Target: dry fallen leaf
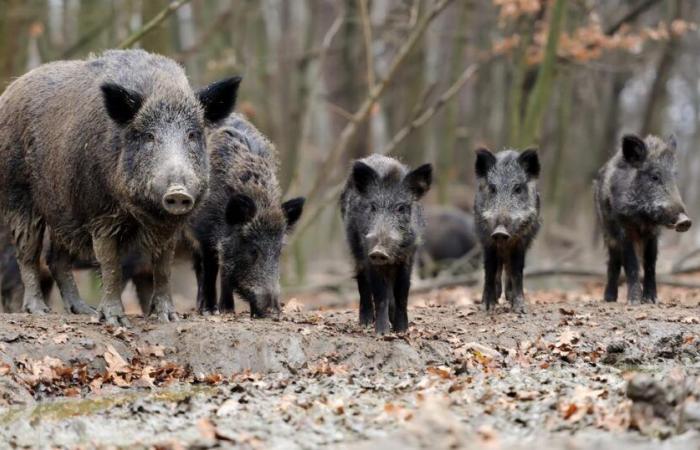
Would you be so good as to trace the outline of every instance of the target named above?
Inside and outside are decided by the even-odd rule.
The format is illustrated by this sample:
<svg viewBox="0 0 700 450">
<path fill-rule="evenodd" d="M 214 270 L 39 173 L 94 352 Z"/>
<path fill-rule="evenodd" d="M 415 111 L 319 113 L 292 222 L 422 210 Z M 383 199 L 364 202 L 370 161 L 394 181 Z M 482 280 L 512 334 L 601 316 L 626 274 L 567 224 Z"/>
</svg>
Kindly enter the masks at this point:
<svg viewBox="0 0 700 450">
<path fill-rule="evenodd" d="M 107 363 L 107 368 L 108 372 L 113 373 L 122 372 L 127 372 L 129 368 L 129 364 L 125 361 L 112 345 L 108 345 L 107 350 L 104 354 L 104 358 Z"/>
</svg>

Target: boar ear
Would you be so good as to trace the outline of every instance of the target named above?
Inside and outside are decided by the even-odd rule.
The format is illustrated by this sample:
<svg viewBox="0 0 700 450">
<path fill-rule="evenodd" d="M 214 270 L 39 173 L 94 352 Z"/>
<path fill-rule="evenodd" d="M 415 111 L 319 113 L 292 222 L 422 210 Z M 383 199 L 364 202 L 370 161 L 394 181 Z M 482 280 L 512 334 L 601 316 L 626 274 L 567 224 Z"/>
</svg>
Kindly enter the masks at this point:
<svg viewBox="0 0 700 450">
<path fill-rule="evenodd" d="M 230 198 L 226 207 L 225 215 L 226 223 L 232 226 L 243 225 L 249 222 L 255 216 L 257 208 L 253 199 L 247 195 L 237 194 L 233 194 Z"/>
<path fill-rule="evenodd" d="M 628 163 L 634 166 L 641 164 L 646 159 L 647 153 L 647 147 L 645 143 L 642 139 L 635 135 L 623 135 L 622 142 L 622 150 L 624 158 Z"/>
<path fill-rule="evenodd" d="M 411 192 L 419 199 L 429 190 L 432 182 L 432 164 L 424 164 L 415 169 L 407 174 L 405 178 L 405 182 Z"/>
<path fill-rule="evenodd" d="M 478 178 L 485 178 L 490 170 L 496 163 L 496 158 L 491 151 L 485 148 L 480 148 L 476 150 L 475 172 Z"/>
<path fill-rule="evenodd" d="M 379 177 L 375 170 L 368 165 L 361 161 L 356 161 L 353 166 L 352 173 L 352 178 L 355 188 L 362 194 L 366 193 L 370 185 L 379 182 Z"/>
<path fill-rule="evenodd" d="M 109 116 L 119 125 L 125 125 L 132 121 L 138 112 L 142 105 L 143 100 L 140 94 L 125 88 L 115 83 L 105 83 L 101 85 L 101 89 L 103 96 L 103 102 Z"/>
<path fill-rule="evenodd" d="M 667 144 L 669 149 L 672 151 L 676 151 L 677 147 L 677 140 L 674 134 L 669 134 L 666 139 Z"/>
<path fill-rule="evenodd" d="M 540 171 L 540 164 L 537 151 L 536 149 L 526 149 L 518 156 L 518 161 L 530 178 L 538 178 Z"/>
<path fill-rule="evenodd" d="M 216 124 L 230 115 L 234 108 L 236 102 L 238 90 L 242 77 L 234 77 L 218 81 L 198 91 L 197 96 L 204 109 L 205 120 L 210 124 Z"/>
<path fill-rule="evenodd" d="M 302 214 L 305 201 L 305 198 L 299 197 L 287 201 L 282 204 L 282 209 L 284 213 L 287 223 L 287 229 L 290 230 L 296 223 Z"/>
</svg>

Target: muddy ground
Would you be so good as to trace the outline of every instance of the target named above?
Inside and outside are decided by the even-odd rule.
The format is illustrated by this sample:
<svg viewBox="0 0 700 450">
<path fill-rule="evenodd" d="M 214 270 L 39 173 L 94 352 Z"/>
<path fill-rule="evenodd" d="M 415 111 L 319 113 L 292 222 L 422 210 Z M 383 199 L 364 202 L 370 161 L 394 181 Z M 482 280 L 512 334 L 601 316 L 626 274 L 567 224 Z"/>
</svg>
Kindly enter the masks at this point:
<svg viewBox="0 0 700 450">
<path fill-rule="evenodd" d="M 87 318 L 54 314 L 42 317 L 0 314 L 0 447 L 64 448 L 121 447 L 186 448 L 190 447 L 391 449 L 422 448 L 534 448 L 700 448 L 700 310 L 696 291 L 662 290 L 663 304 L 633 307 L 599 302 L 596 286 L 571 292 L 531 291 L 529 313 L 516 316 L 503 307 L 494 315 L 481 311 L 477 291 L 461 288 L 439 290 L 411 297 L 410 333 L 376 338 L 371 330 L 357 326 L 355 309 L 315 309 L 313 299 L 298 298 L 287 302 L 282 320 L 252 320 L 246 315 L 205 318 L 190 314 L 176 324 L 157 324 L 134 316 L 131 329 L 111 328 Z"/>
</svg>

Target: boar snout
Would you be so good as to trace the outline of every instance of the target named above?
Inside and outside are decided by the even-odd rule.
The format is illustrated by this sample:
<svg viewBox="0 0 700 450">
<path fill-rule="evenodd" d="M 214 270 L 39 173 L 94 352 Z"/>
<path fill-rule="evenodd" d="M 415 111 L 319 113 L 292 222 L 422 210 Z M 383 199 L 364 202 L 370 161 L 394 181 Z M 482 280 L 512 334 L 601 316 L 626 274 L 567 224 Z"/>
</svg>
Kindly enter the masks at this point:
<svg viewBox="0 0 700 450">
<path fill-rule="evenodd" d="M 262 291 L 254 293 L 254 300 L 250 303 L 251 311 L 251 315 L 254 317 L 266 317 L 269 315 L 275 318 L 279 317 L 281 310 L 279 289 L 268 291 Z"/>
<path fill-rule="evenodd" d="M 173 185 L 168 188 L 162 199 L 162 205 L 167 212 L 174 215 L 181 215 L 190 212 L 194 206 L 194 198 L 190 195 L 185 187 L 181 185 Z"/>
<path fill-rule="evenodd" d="M 491 236 L 492 239 L 498 242 L 504 242 L 510 239 L 511 235 L 507 230 L 505 226 L 501 225 L 498 225 L 492 233 Z"/>
<path fill-rule="evenodd" d="M 382 265 L 390 263 L 390 258 L 387 252 L 380 248 L 374 248 L 369 254 L 369 258 L 372 264 L 378 265 Z"/>
<path fill-rule="evenodd" d="M 692 223 L 691 219 L 684 213 L 682 211 L 677 217 L 674 225 L 674 229 L 678 232 L 686 232 L 691 227 Z"/>
</svg>

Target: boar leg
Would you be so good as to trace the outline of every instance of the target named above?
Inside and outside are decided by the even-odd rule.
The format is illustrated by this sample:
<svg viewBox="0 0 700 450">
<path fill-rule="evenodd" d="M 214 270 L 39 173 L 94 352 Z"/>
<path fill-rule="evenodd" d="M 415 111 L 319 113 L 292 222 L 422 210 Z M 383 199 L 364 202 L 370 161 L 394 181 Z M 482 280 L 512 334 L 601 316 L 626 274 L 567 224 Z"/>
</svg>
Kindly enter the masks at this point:
<svg viewBox="0 0 700 450">
<path fill-rule="evenodd" d="M 501 289 L 497 287 L 500 283 L 501 264 L 496 249 L 493 247 L 488 247 L 484 249 L 484 266 L 485 276 L 483 293 L 482 298 L 486 312 L 494 308 L 495 308 Z"/>
<path fill-rule="evenodd" d="M 13 238 L 16 248 L 20 275 L 24 290 L 22 305 L 22 311 L 34 314 L 43 314 L 50 311 L 44 300 L 41 288 L 40 259 L 44 230 L 44 222 L 37 218 L 29 217 L 24 220 L 17 220 L 11 222 Z"/>
<path fill-rule="evenodd" d="M 201 250 L 201 254 L 197 255 L 195 261 L 195 270 L 198 284 L 197 301 L 197 308 L 199 313 L 203 315 L 215 314 L 218 312 L 216 304 L 216 280 L 219 270 L 219 264 L 218 257 L 215 250 L 206 245 L 202 245 Z"/>
<path fill-rule="evenodd" d="M 222 313 L 227 313 L 234 314 L 235 312 L 234 292 L 233 287 L 231 280 L 231 276 L 223 269 L 220 275 L 220 287 L 219 310 Z"/>
<path fill-rule="evenodd" d="M 510 302 L 512 311 L 518 313 L 524 313 L 525 311 L 524 293 L 523 286 L 523 274 L 525 262 L 525 249 L 518 247 L 514 247 L 509 256 L 509 266 L 508 280 L 510 287 Z"/>
<path fill-rule="evenodd" d="M 376 333 L 381 335 L 386 334 L 389 330 L 389 296 L 391 295 L 390 288 L 388 281 L 384 275 L 370 268 L 370 274 L 375 313 L 375 329 Z"/>
<path fill-rule="evenodd" d="M 129 322 L 125 314 L 121 298 L 121 294 L 123 285 L 122 278 L 122 269 L 119 251 L 117 242 L 114 238 L 110 237 L 93 236 L 93 247 L 95 255 L 100 267 L 102 280 L 103 289 L 102 298 L 97 309 L 100 319 L 111 325 L 120 326 L 130 326 Z"/>
<path fill-rule="evenodd" d="M 178 320 L 178 316 L 175 310 L 170 289 L 170 273 L 174 250 L 174 243 L 172 243 L 159 252 L 155 252 L 152 256 L 153 270 L 153 295 L 151 300 L 150 315 L 155 317 L 159 322 L 169 322 Z"/>
<path fill-rule="evenodd" d="M 642 298 L 642 303 L 656 303 L 657 299 L 656 280 L 656 263 L 658 251 L 658 236 L 651 236 L 645 242 L 643 254 L 644 274 Z"/>
<path fill-rule="evenodd" d="M 397 269 L 396 277 L 394 282 L 394 286 L 393 290 L 395 302 L 395 310 L 393 323 L 394 331 L 397 332 L 406 332 L 408 328 L 407 306 L 411 277 L 411 264 L 404 264 Z"/>
<path fill-rule="evenodd" d="M 627 280 L 627 285 L 628 289 L 627 298 L 629 304 L 639 304 L 641 297 L 641 292 L 639 276 L 639 264 L 634 243 L 631 239 L 625 239 L 623 246 L 623 264 Z"/>
<path fill-rule="evenodd" d="M 360 297 L 359 320 L 361 326 L 370 326 L 374 321 L 374 315 L 371 283 L 369 274 L 367 269 L 362 268 L 358 268 L 356 277 L 358 289 Z"/>
<path fill-rule="evenodd" d="M 144 317 L 148 315 L 150 311 L 150 304 L 153 293 L 153 275 L 149 273 L 138 273 L 133 275 L 131 279 L 134 285 L 139 303 Z"/>
<path fill-rule="evenodd" d="M 622 263 L 622 250 L 616 245 L 608 245 L 608 257 L 607 278 L 607 282 L 604 295 L 604 300 L 607 302 L 613 302 L 617 301 L 618 293 L 618 286 Z"/>
<path fill-rule="evenodd" d="M 67 251 L 59 245 L 52 238 L 47 257 L 47 262 L 50 272 L 57 284 L 63 301 L 65 311 L 69 313 L 78 314 L 92 314 L 97 313 L 95 309 L 88 305 L 81 299 L 72 271 L 72 263 L 71 258 Z"/>
</svg>

